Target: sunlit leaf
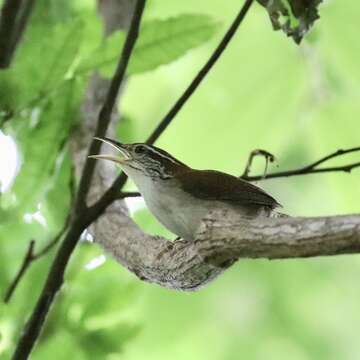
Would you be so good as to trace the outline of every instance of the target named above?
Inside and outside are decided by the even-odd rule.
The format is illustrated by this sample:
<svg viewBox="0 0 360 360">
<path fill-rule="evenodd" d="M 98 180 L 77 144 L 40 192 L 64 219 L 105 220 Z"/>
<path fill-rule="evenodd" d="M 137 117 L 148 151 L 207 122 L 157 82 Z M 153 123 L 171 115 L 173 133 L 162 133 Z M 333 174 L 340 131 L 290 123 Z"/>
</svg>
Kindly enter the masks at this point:
<svg viewBox="0 0 360 360">
<path fill-rule="evenodd" d="M 121 273 L 117 263 L 113 260 L 104 258 L 98 265 L 93 265 L 99 257 L 103 257 L 102 251 L 97 246 L 87 243 L 81 243 L 76 252 L 75 259 L 71 264 L 66 277 L 66 288 L 63 293 L 63 297 L 58 302 L 56 308 L 50 316 L 47 329 L 44 335 L 51 338 L 57 333 L 59 327 L 65 329 L 77 339 L 77 345 L 92 358 L 101 358 L 107 354 L 121 352 L 128 343 L 138 334 L 140 327 L 133 312 L 133 308 L 136 304 L 136 300 L 139 294 L 139 283 L 127 274 Z M 74 344 L 70 346 L 75 349 Z M 49 346 L 44 342 L 45 347 Z"/>
<path fill-rule="evenodd" d="M 72 187 L 74 187 L 72 177 L 73 177 L 71 160 L 69 155 L 67 152 L 63 151 L 57 160 L 53 175 L 49 182 L 49 186 L 46 187 L 46 192 L 44 195 L 44 199 L 41 204 L 41 213 L 47 220 L 48 227 L 59 229 L 60 230 L 65 222 L 70 210 L 71 202 L 73 194 L 72 195 L 73 190 Z"/>
<path fill-rule="evenodd" d="M 16 198 L 15 205 L 20 208 L 26 207 L 31 211 L 35 210 L 34 206 L 39 202 L 47 190 L 47 182 L 54 174 L 57 166 L 56 160 L 64 145 L 65 140 L 75 119 L 73 111 L 75 106 L 74 102 L 77 98 L 75 82 L 69 79 L 64 85 L 60 91 L 53 96 L 41 107 L 33 109 L 31 113 L 26 113 L 20 118 L 13 120 L 14 127 L 18 130 L 14 135 L 17 142 L 21 149 L 22 157 L 22 161 L 21 170 L 14 183 L 9 193 L 3 196 Z"/>
<path fill-rule="evenodd" d="M 52 62 L 48 68 L 44 70 L 43 85 L 40 91 L 45 94 L 49 91 L 53 90 L 59 83 L 72 75 L 72 65 L 75 66 L 76 57 L 80 48 L 81 40 L 82 40 L 83 24 L 81 20 L 77 20 L 68 25 L 57 26 L 54 30 L 54 32 L 57 39 L 58 48 L 52 53 L 53 57 Z"/>
<path fill-rule="evenodd" d="M 167 64 L 183 56 L 187 51 L 200 45 L 209 40 L 214 34 L 218 25 L 211 17 L 204 15 L 190 15 L 181 15 L 163 20 L 154 20 L 146 22 L 141 30 L 140 35 L 131 58 L 128 70 L 128 74 L 136 74 L 155 69 L 161 65 Z M 123 45 L 125 38 L 125 34 L 120 32 L 116 32 L 108 39 L 93 53 L 84 59 L 78 70 L 80 74 L 95 68 L 99 68 L 101 72 L 107 76 L 111 76 L 119 57 L 120 50 Z"/>
<path fill-rule="evenodd" d="M 131 60 L 128 72 L 131 74 L 139 73 L 154 69 L 160 65 L 169 63 L 184 55 L 189 50 L 202 44 L 207 41 L 214 35 L 217 28 L 217 24 L 211 17 L 203 15 L 180 15 L 180 16 L 163 20 L 155 20 L 145 24 Z"/>
</svg>

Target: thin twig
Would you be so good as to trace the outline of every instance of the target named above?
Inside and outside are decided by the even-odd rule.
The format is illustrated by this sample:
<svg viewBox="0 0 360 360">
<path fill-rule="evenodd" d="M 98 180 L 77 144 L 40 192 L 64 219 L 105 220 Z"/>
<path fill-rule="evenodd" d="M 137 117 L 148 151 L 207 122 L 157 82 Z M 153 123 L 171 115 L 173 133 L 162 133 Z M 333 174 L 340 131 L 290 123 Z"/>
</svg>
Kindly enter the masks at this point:
<svg viewBox="0 0 360 360">
<path fill-rule="evenodd" d="M 13 294 L 17 287 L 19 283 L 32 263 L 33 262 L 39 259 L 48 253 L 58 242 L 61 239 L 67 228 L 69 223 L 69 218 L 68 218 L 60 232 L 47 244 L 39 251 L 36 253 L 34 253 L 35 240 L 31 240 L 26 254 L 23 260 L 22 264 L 17 273 L 14 279 L 10 284 L 5 294 L 4 299 L 4 303 L 9 303 L 11 299 Z"/>
<path fill-rule="evenodd" d="M 260 156 L 264 157 L 266 162 L 264 174 L 265 175 L 267 174 L 268 162 L 274 162 L 275 160 L 275 156 L 269 152 L 265 150 L 260 149 L 256 149 L 250 152 L 247 164 L 243 173 L 241 176 L 243 178 L 249 175 L 253 161 L 256 156 Z"/>
<path fill-rule="evenodd" d="M 34 253 L 35 240 L 31 240 L 29 244 L 28 250 L 24 258 L 21 266 L 17 274 L 14 279 L 10 284 L 5 294 L 4 299 L 4 303 L 8 303 L 10 301 L 13 294 L 18 284 L 25 274 L 25 273 L 30 266 L 32 262 L 37 260 L 48 253 L 58 242 L 62 238 L 69 226 L 70 222 L 71 212 L 69 212 L 64 224 L 59 233 L 40 250 L 36 253 Z M 73 203 L 75 195 L 75 184 L 74 177 L 70 175 L 69 188 L 70 192 L 71 204 L 70 208 L 72 208 Z M 60 153 L 64 147 L 65 143 L 60 145 L 59 152 Z"/>
<path fill-rule="evenodd" d="M 310 170 L 327 161 L 336 157 L 350 153 L 354 152 L 358 152 L 360 151 L 360 147 L 353 147 L 355 148 L 345 149 L 340 149 L 333 153 L 328 155 L 309 165 L 306 168 Z"/>
<path fill-rule="evenodd" d="M 356 162 L 341 166 L 326 167 L 322 168 L 318 168 L 319 165 L 323 164 L 327 161 L 347 154 L 360 151 L 360 147 L 356 147 L 348 149 L 342 149 L 328 155 L 306 166 L 291 170 L 285 171 L 276 172 L 263 175 L 251 176 L 245 173 L 241 177 L 241 178 L 248 181 L 254 181 L 285 177 L 305 175 L 334 172 L 345 172 L 350 173 L 354 169 L 360 167 L 360 162 Z"/>
<path fill-rule="evenodd" d="M 141 197 L 142 195 L 138 192 L 120 192 L 117 196 L 118 201 L 119 199 L 123 199 L 131 197 Z"/>
<path fill-rule="evenodd" d="M 29 244 L 29 246 L 21 265 L 14 279 L 10 284 L 4 296 L 4 303 L 8 303 L 10 300 L 17 286 L 20 281 L 26 270 L 29 266 L 33 259 L 33 251 L 35 244 L 35 240 L 31 240 Z"/>
<path fill-rule="evenodd" d="M 53 302 L 56 294 L 60 289 L 63 283 L 63 277 L 68 262 L 82 232 L 90 225 L 88 211 L 85 204 L 88 191 L 90 186 L 94 171 L 94 165 L 93 160 L 89 159 L 86 163 L 81 177 L 74 215 L 68 231 L 54 259 L 45 284 L 29 319 L 17 344 L 12 360 L 20 360 L 27 359 L 35 343 L 39 336 L 46 317 Z M 116 71 L 112 79 L 111 83 L 104 106 L 99 115 L 98 124 L 96 131 L 96 136 L 104 136 L 110 120 L 110 116 L 120 87 L 122 82 L 128 61 L 130 57 L 137 38 L 141 20 L 146 0 L 137 0 L 129 29 Z M 90 146 L 88 153 L 95 153 L 99 150 L 98 147 L 99 142 L 93 141 Z"/>
<path fill-rule="evenodd" d="M 35 0 L 5 0 L 2 7 L 0 17 L 0 68 L 5 68 L 9 67 L 14 53 L 29 20 L 32 10 L 34 6 Z"/>
<path fill-rule="evenodd" d="M 251 176 L 243 177 L 241 178 L 247 181 L 254 181 L 271 179 L 278 178 L 295 176 L 315 174 L 321 173 L 338 172 L 343 172 L 350 173 L 354 169 L 360 167 L 360 162 L 358 162 L 342 166 L 332 167 L 316 169 L 309 170 L 301 168 L 293 170 L 271 173 L 267 174 L 265 177 L 261 175 L 259 176 Z"/>
<path fill-rule="evenodd" d="M 230 26 L 227 30 L 222 39 L 210 57 L 183 93 L 160 122 L 145 142 L 152 145 L 164 131 L 191 96 L 196 90 L 202 81 L 213 67 L 216 62 L 222 54 L 233 37 L 246 15 L 254 0 L 246 0 L 239 12 Z M 90 209 L 89 213 L 92 221 L 96 219 L 113 201 L 117 199 L 118 193 L 124 185 L 128 177 L 123 173 L 121 173 L 106 192 L 103 195 Z"/>
</svg>

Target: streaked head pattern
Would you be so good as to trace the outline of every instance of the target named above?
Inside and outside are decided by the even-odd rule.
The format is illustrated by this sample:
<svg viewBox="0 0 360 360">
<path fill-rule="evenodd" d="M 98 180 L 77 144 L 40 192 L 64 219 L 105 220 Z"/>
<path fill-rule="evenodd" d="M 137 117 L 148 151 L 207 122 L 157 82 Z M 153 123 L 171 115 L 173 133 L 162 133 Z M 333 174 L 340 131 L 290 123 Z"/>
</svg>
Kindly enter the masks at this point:
<svg viewBox="0 0 360 360">
<path fill-rule="evenodd" d="M 100 159 L 104 159 L 112 161 L 116 163 L 130 176 L 135 175 L 138 171 L 154 179 L 159 178 L 165 180 L 173 177 L 174 174 L 182 168 L 187 167 L 186 165 L 176 159 L 165 151 L 150 145 L 143 143 L 124 144 L 108 138 L 95 138 L 113 147 L 120 152 L 120 156 L 108 155 L 91 155 L 90 158 Z"/>
</svg>

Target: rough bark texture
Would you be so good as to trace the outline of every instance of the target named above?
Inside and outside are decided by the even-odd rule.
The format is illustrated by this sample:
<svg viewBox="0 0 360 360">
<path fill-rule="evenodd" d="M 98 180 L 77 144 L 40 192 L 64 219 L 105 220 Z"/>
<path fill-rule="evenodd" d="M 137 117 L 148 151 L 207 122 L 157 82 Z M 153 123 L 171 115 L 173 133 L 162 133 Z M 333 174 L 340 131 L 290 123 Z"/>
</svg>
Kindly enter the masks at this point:
<svg viewBox="0 0 360 360">
<path fill-rule="evenodd" d="M 360 252 L 360 215 L 311 218 L 260 218 L 250 221 L 243 220 L 237 213 L 229 209 L 220 213 L 210 213 L 203 221 L 193 242 L 179 241 L 171 242 L 163 238 L 151 236 L 143 233 L 125 213 L 121 215 L 117 212 L 109 212 L 100 218 L 96 225 L 97 242 L 110 253 L 120 263 L 131 271 L 142 280 L 158 284 L 165 287 L 182 290 L 195 290 L 209 282 L 219 275 L 240 258 L 264 258 L 273 259 L 306 257 L 355 253 Z"/>
</svg>

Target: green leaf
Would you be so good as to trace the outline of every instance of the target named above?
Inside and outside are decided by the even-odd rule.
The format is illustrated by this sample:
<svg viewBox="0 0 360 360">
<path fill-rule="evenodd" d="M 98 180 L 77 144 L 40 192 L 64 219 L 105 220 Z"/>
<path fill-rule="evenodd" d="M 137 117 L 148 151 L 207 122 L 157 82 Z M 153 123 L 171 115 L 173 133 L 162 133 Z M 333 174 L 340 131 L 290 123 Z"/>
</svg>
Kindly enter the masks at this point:
<svg viewBox="0 0 360 360">
<path fill-rule="evenodd" d="M 292 37 L 297 44 L 300 43 L 303 37 L 309 30 L 317 19 L 319 18 L 318 7 L 322 0 L 258 0 L 258 2 L 266 8 L 273 26 L 274 30 L 282 29 L 287 35 Z"/>
<path fill-rule="evenodd" d="M 38 24 L 30 27 L 26 33 L 22 45 L 17 53 L 16 60 L 12 67 L 4 72 L 0 72 L 0 81 L 1 85 L 0 94 L 0 113 L 5 114 L 19 112 L 23 109 L 34 107 L 45 98 L 55 91 L 58 86 L 63 84 L 72 74 L 72 69 L 76 62 L 83 33 L 83 23 L 78 20 L 72 20 L 74 21 L 62 24 L 58 24 L 49 27 L 44 24 Z M 12 95 L 16 92 L 16 96 Z"/>
<path fill-rule="evenodd" d="M 210 17 L 205 15 L 190 15 L 182 15 L 164 20 L 155 20 L 145 24 L 138 42 L 135 48 L 128 70 L 129 74 L 134 74 L 152 70 L 163 64 L 167 64 L 185 55 L 187 51 L 200 45 L 209 40 L 215 33 L 218 24 Z"/>
<path fill-rule="evenodd" d="M 76 91 L 75 80 L 70 80 L 65 82 L 63 86 L 40 107 L 15 119 L 11 122 L 12 128 L 9 132 L 12 132 L 21 150 L 22 156 L 22 165 L 18 176 L 9 192 L 3 195 L 3 203 L 11 207 L 15 206 L 21 211 L 34 211 L 38 203 L 47 192 L 48 188 L 47 184 L 52 184 L 52 180 L 48 183 L 50 179 L 54 180 L 57 174 L 56 170 L 58 165 L 56 161 L 64 146 L 67 137 L 75 118 L 73 110 L 77 108 L 78 96 Z M 16 199 L 14 203 L 10 199 Z"/>
<path fill-rule="evenodd" d="M 44 195 L 44 200 L 41 205 L 41 213 L 47 220 L 47 227 L 54 228 L 60 231 L 66 221 L 67 215 L 70 210 L 72 191 L 71 187 L 73 186 L 72 181 L 72 166 L 71 159 L 68 153 L 65 150 L 59 157 L 56 162 L 56 167 L 53 175 L 47 187 L 47 191 Z"/>
<path fill-rule="evenodd" d="M 53 53 L 53 58 L 50 66 L 46 69 L 42 87 L 40 91 L 45 94 L 49 91 L 53 90 L 58 84 L 71 76 L 71 71 L 79 51 L 79 45 L 81 43 L 83 32 L 83 22 L 76 20 L 66 27 L 66 31 L 64 31 L 64 25 L 59 26 L 54 29 L 54 34 L 59 44 L 60 44 Z"/>
<path fill-rule="evenodd" d="M 49 339 L 55 338 L 60 329 L 63 329 L 75 339 L 76 343 L 69 345 L 75 354 L 78 348 L 85 352 L 88 358 L 101 359 L 112 353 L 120 353 L 139 332 L 141 328 L 134 311 L 137 305 L 137 300 L 141 286 L 137 280 L 119 267 L 118 263 L 110 259 L 104 260 L 102 264 L 94 265 L 103 254 L 98 247 L 83 241 L 78 247 L 66 275 L 66 287 L 49 317 L 43 336 Z M 45 342 L 39 346 L 46 348 L 51 344 Z"/>
<path fill-rule="evenodd" d="M 146 22 L 141 30 L 139 39 L 135 47 L 128 69 L 128 74 L 137 74 L 152 70 L 164 64 L 168 64 L 186 54 L 187 51 L 202 44 L 211 38 L 214 34 L 218 24 L 210 17 L 205 15 L 199 15 L 189 14 L 170 18 L 163 20 L 154 20 Z M 124 43 L 125 39 L 125 34 L 120 32 L 116 32 L 103 43 L 100 47 L 85 58 L 79 66 L 78 73 L 83 73 L 95 69 L 99 69 L 104 75 L 109 76 L 113 74 L 115 66 L 119 57 L 120 50 Z"/>
<path fill-rule="evenodd" d="M 110 37 L 103 41 L 101 43 L 98 47 L 90 51 L 88 54 L 84 55 L 76 71 L 76 73 L 81 75 L 86 74 L 91 71 L 99 69 L 102 72 L 110 73 L 110 77 L 111 76 L 117 61 L 121 49 L 124 43 L 125 35 L 122 31 L 118 31 L 114 33 Z"/>
</svg>

